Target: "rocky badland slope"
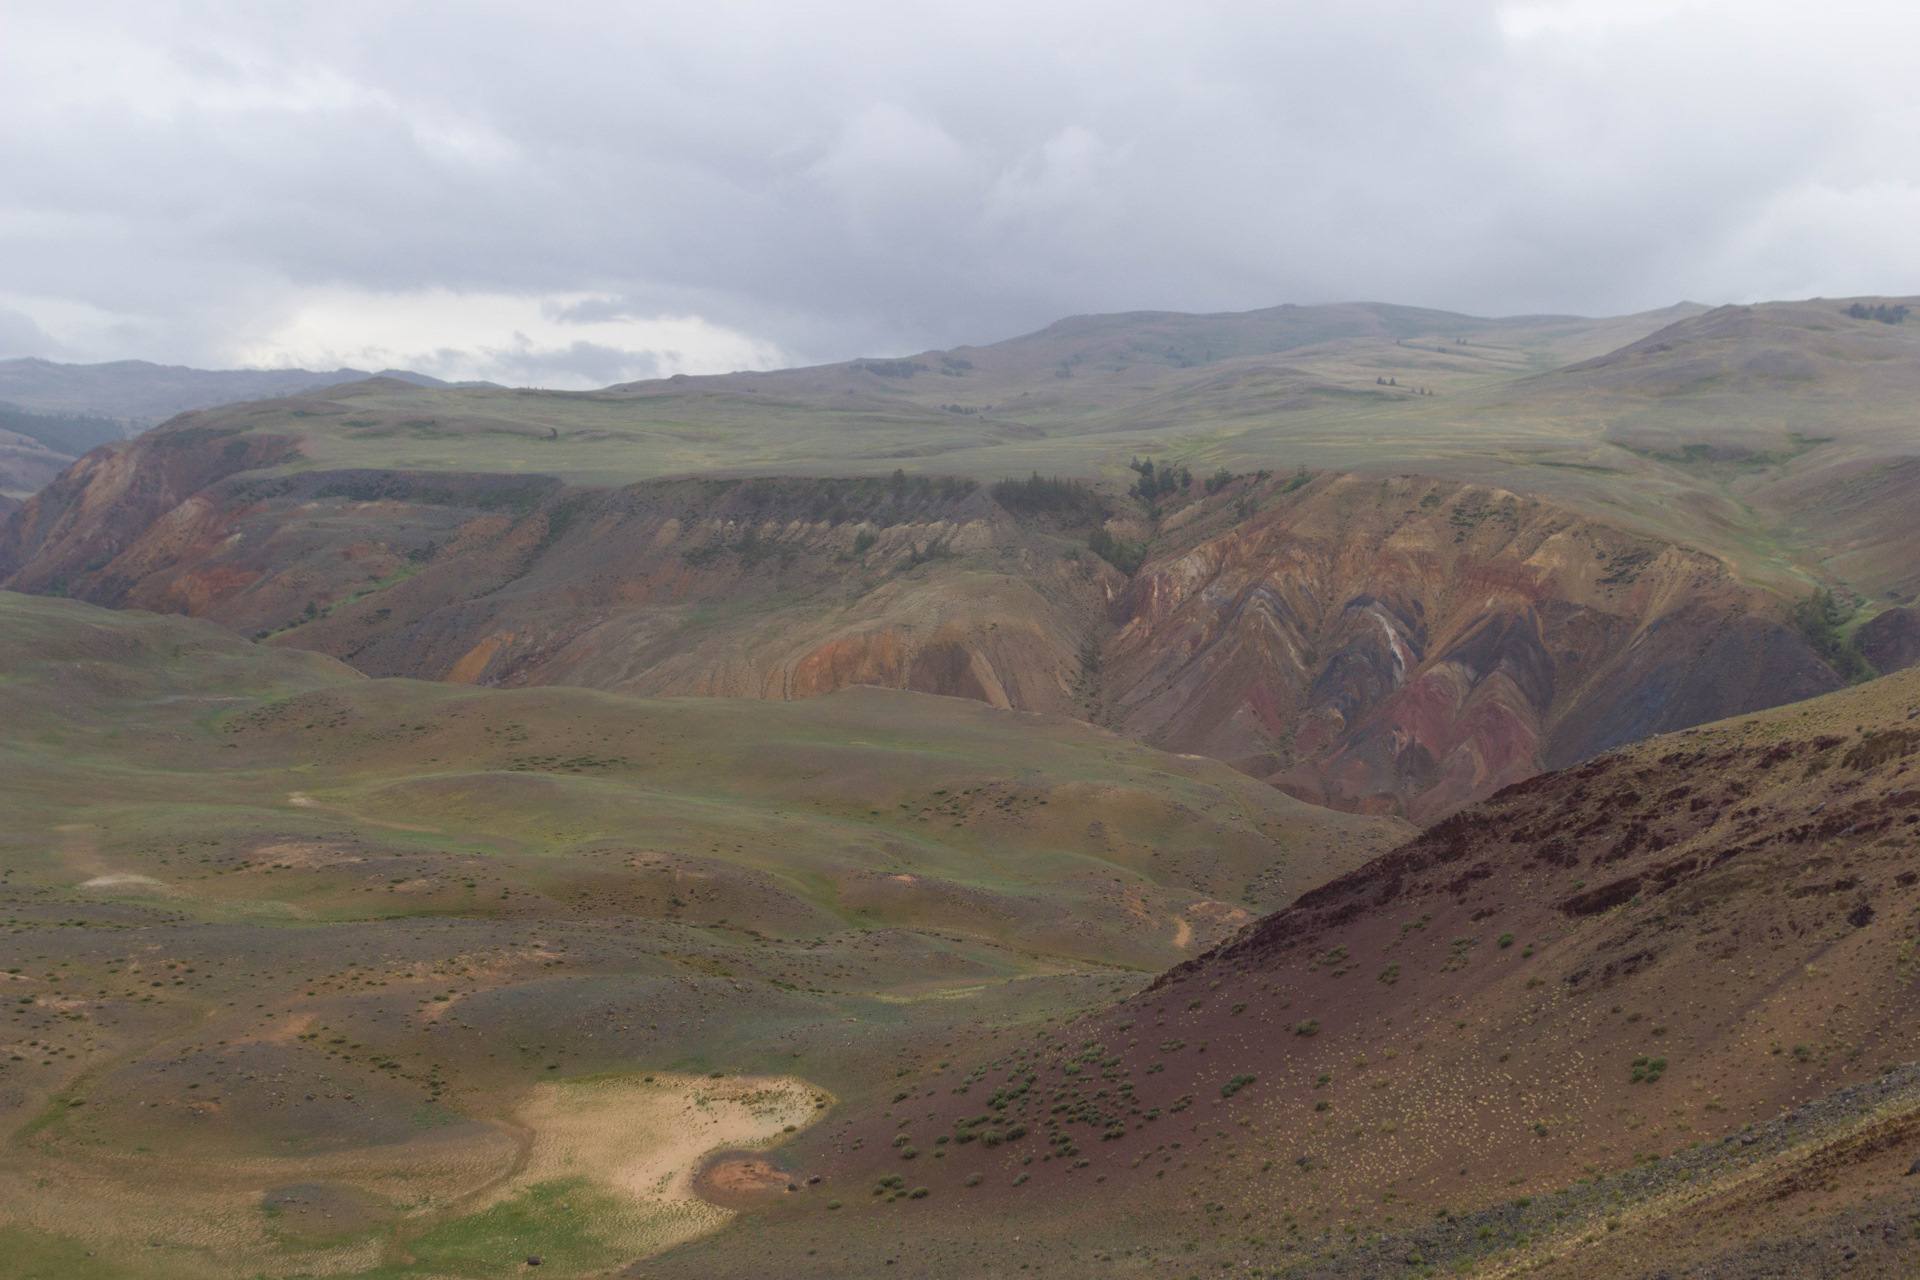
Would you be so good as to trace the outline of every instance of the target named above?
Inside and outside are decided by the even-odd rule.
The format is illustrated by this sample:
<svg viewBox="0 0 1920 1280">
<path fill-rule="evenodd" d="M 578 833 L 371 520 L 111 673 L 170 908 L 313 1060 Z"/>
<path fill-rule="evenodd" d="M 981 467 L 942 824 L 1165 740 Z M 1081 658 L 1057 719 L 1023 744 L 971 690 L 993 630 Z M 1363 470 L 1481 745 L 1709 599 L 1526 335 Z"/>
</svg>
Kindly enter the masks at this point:
<svg viewBox="0 0 1920 1280">
<path fill-rule="evenodd" d="M 190 418 L 123 447 L 93 451 L 13 515 L 0 533 L 0 570 L 10 588 L 208 618 L 243 633 L 332 654 L 367 672 L 500 686 L 571 684 L 642 694 L 794 698 L 869 683 L 1097 720 L 1159 747 L 1216 757 L 1319 804 L 1431 820 L 1527 776 L 1654 733 L 1829 691 L 1840 682 L 1782 617 L 1780 600 L 1735 581 L 1714 558 L 1612 528 L 1540 499 L 1429 478 L 1250 475 L 1161 495 L 1157 523 L 1132 502 L 1091 499 L 1079 510 L 1017 514 L 973 481 L 922 477 L 652 482 L 612 490 L 573 488 L 543 477 L 312 470 L 262 474 L 299 459 L 293 439 L 198 426 Z M 1086 549 L 1094 530 L 1151 552 L 1131 576 Z"/>
<path fill-rule="evenodd" d="M 1920 1093 L 1890 1065 L 1920 1057 L 1913 982 L 1920 879 L 1920 673 L 1908 672 L 1798 706 L 1654 739 L 1515 786 L 1264 919 L 1112 1008 L 1088 1017 L 937 1051 L 903 1066 L 894 1099 L 797 1145 L 793 1169 L 823 1180 L 769 1208 L 763 1222 L 799 1247 L 834 1240 L 839 1267 L 892 1256 L 906 1275 L 935 1274 L 990 1221 L 994 1262 L 1075 1275 L 1110 1260 L 1147 1275 L 1225 1265 L 1362 1275 L 1499 1254 L 1524 1267 L 1568 1254 L 1571 1275 L 1631 1274 L 1682 1254 L 1711 1274 L 1796 1274 L 1792 1259 L 1850 1258 L 1866 1246 L 1825 1240 L 1868 1222 L 1882 1260 L 1914 1246 L 1908 1219 L 1920 1192 L 1900 1179 L 1920 1130 Z M 747 1249 L 766 1237 L 743 1231 L 731 1247 Z"/>
</svg>

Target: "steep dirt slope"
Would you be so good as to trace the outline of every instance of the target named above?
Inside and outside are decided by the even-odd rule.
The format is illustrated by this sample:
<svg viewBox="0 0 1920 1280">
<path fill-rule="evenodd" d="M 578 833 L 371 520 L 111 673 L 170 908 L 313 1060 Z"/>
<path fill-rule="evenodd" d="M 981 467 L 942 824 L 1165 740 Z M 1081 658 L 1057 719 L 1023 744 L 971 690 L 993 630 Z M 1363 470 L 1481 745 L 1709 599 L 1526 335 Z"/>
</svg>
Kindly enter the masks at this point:
<svg viewBox="0 0 1920 1280">
<path fill-rule="evenodd" d="M 1920 673 L 1908 672 L 1804 704 L 1651 741 L 1515 787 L 1262 921 L 1105 1013 L 1066 1025 L 1011 1029 L 989 1047 L 930 1056 L 904 1075 L 895 1105 L 836 1125 L 804 1145 L 804 1166 L 824 1187 L 765 1221 L 799 1250 L 833 1240 L 861 1260 L 898 1249 L 903 1274 L 935 1274 L 976 1224 L 995 1219 L 994 1261 L 1056 1264 L 1110 1250 L 1144 1269 L 1143 1250 L 1184 1264 L 1187 1246 L 1265 1267 L 1337 1254 L 1363 1238 L 1534 1194 L 1711 1142 L 1920 1055 L 1912 979 L 1920 898 Z M 891 1199 L 893 1177 L 930 1189 L 926 1199 Z M 1492 1229 L 1465 1247 L 1491 1250 Z"/>
<path fill-rule="evenodd" d="M 1099 515 L 1015 517 L 974 481 L 943 478 L 654 482 L 613 491 L 572 489 L 546 477 L 309 470 L 287 475 L 237 474 L 292 447 L 284 440 L 188 423 L 89 456 L 10 519 L 0 540 L 0 568 L 13 588 L 209 618 L 242 633 L 330 653 L 367 672 L 498 686 L 570 684 L 649 695 L 690 694 L 787 699 L 869 683 L 1102 721 L 1159 747 L 1220 758 L 1318 804 L 1430 820 L 1534 773 L 1648 734 L 1830 690 L 1838 680 L 1779 618 L 1781 602 L 1732 580 L 1713 558 L 1621 532 L 1534 498 L 1417 477 L 1251 476 L 1162 496 L 1158 522 L 1128 499 L 1107 500 L 1109 537 L 1155 549 L 1131 579 L 1085 548 Z"/>
</svg>

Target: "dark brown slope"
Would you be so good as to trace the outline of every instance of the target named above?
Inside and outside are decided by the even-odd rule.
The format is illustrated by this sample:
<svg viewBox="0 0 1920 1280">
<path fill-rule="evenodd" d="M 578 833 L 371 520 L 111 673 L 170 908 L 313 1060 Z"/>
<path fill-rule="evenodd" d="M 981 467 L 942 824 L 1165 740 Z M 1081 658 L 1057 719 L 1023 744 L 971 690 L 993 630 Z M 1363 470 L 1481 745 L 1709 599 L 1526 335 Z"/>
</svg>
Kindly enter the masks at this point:
<svg viewBox="0 0 1920 1280">
<path fill-rule="evenodd" d="M 1653 741 L 1517 786 L 1258 923 L 1116 1007 L 1067 1026 L 1008 1028 L 986 1046 L 951 1045 L 904 1070 L 894 1106 L 845 1121 L 800 1144 L 795 1160 L 826 1181 L 768 1220 L 798 1245 L 914 1242 L 902 1274 L 938 1274 L 959 1241 L 993 1221 L 998 1259 L 1033 1263 L 1116 1249 L 1179 1253 L 1187 1245 L 1273 1267 L 1344 1243 L 1337 1226 L 1386 1232 L 1555 1188 L 1720 1137 L 1920 1055 L 1913 972 L 1920 871 L 1920 673 L 1906 673 L 1801 705 Z M 897 1176 L 930 1192 L 920 1201 L 871 1194 L 876 1181 Z"/>
</svg>

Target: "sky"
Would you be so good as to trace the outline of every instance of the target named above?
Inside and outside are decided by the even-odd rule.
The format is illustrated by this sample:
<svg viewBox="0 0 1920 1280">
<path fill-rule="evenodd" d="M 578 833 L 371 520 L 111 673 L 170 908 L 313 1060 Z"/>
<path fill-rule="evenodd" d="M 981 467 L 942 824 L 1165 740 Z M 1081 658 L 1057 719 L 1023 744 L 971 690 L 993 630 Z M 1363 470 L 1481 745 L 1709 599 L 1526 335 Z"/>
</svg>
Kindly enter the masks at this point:
<svg viewBox="0 0 1920 1280">
<path fill-rule="evenodd" d="M 994 342 L 1074 314 L 1150 309 L 1208 311 L 1368 299 L 1490 314 L 1620 314 L 1676 303 L 1920 293 L 1920 95 L 1911 76 L 1920 6 L 1904 3 L 1647 0 L 1258 0 L 912 3 L 681 2 L 239 3 L 0 0 L 0 358 L 143 359 L 208 367 L 403 368 L 514 385 L 583 388 L 646 377 L 772 367 Z"/>
</svg>

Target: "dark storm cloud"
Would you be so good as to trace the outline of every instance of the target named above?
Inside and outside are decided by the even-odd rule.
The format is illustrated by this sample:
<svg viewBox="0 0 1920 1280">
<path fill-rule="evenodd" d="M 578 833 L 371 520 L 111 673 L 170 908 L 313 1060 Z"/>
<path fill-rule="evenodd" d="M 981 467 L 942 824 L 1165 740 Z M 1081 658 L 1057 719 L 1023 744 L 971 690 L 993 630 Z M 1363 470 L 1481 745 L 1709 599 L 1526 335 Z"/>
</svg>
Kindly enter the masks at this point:
<svg viewBox="0 0 1920 1280">
<path fill-rule="evenodd" d="M 1 96 L 0 340 L 72 358 L 136 355 L 210 363 L 376 359 L 465 376 L 564 383 L 991 340 L 1076 312 L 1138 308 L 1223 309 L 1365 297 L 1483 312 L 1632 310 L 1674 301 L 1920 289 L 1920 126 L 1899 60 L 1920 30 L 1897 6 L 1649 3 L 1440 4 L 846 4 L 76 5 L 7 11 Z"/>
</svg>

